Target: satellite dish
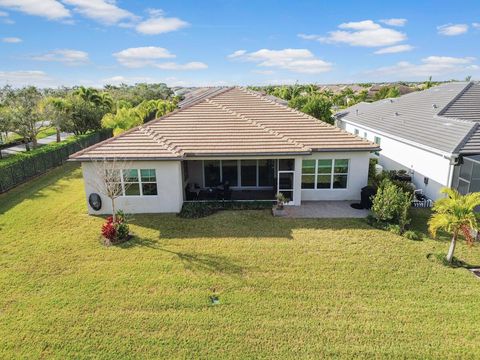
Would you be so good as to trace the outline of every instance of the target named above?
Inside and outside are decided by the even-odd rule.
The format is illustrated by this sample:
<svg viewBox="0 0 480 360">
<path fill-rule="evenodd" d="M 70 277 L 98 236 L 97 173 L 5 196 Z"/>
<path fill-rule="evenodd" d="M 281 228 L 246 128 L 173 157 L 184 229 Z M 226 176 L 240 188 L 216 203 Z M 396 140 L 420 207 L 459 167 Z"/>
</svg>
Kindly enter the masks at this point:
<svg viewBox="0 0 480 360">
<path fill-rule="evenodd" d="M 101 197 L 96 193 L 93 193 L 89 195 L 89 199 L 88 201 L 90 205 L 93 210 L 97 211 L 101 209 L 102 205 Z"/>
</svg>

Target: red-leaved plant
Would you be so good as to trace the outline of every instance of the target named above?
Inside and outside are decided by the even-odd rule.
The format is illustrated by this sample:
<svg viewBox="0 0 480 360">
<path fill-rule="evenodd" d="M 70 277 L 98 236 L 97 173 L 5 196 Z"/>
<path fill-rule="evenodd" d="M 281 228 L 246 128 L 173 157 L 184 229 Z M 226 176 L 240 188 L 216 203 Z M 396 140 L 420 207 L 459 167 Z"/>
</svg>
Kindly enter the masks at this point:
<svg viewBox="0 0 480 360">
<path fill-rule="evenodd" d="M 107 217 L 106 222 L 102 226 L 102 234 L 105 240 L 105 245 L 109 245 L 126 240 L 129 235 L 129 227 L 127 223 L 125 214 L 121 211 L 118 211 L 115 217 L 115 222 L 112 216 Z"/>
</svg>

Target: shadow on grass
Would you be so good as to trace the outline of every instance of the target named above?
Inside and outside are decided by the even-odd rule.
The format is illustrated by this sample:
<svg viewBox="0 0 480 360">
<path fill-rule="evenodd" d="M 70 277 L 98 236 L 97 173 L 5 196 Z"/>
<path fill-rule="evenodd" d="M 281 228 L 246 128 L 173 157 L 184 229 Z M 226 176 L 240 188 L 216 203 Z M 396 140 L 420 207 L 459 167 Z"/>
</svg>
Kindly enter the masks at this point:
<svg viewBox="0 0 480 360">
<path fill-rule="evenodd" d="M 68 191 L 70 179 L 71 180 L 83 178 L 81 172 L 76 172 L 80 165 L 76 163 L 67 163 L 59 167 L 55 168 L 12 189 L 0 195 L 0 215 L 1 215 L 25 200 L 31 200 L 47 196 L 42 192 L 47 186 L 49 191 L 53 191 L 59 193 L 63 193 L 64 191 Z M 54 197 L 51 201 L 55 201 Z"/>
<path fill-rule="evenodd" d="M 124 249 L 128 249 L 136 247 L 146 247 L 175 255 L 183 264 L 186 269 L 193 271 L 203 271 L 213 273 L 220 273 L 232 276 L 241 276 L 245 272 L 243 267 L 233 262 L 227 257 L 218 255 L 193 252 L 182 252 L 169 250 L 161 247 L 157 241 L 151 239 L 141 238 L 134 236 L 132 239 L 124 243 L 119 244 L 114 246 Z"/>
<path fill-rule="evenodd" d="M 451 268 L 458 268 L 473 269 L 480 268 L 480 265 L 473 265 L 455 257 L 454 256 L 451 263 L 449 263 L 446 259 L 446 254 L 444 253 L 430 253 L 426 255 L 427 259 L 431 261 L 436 262 L 444 266 Z"/>
</svg>

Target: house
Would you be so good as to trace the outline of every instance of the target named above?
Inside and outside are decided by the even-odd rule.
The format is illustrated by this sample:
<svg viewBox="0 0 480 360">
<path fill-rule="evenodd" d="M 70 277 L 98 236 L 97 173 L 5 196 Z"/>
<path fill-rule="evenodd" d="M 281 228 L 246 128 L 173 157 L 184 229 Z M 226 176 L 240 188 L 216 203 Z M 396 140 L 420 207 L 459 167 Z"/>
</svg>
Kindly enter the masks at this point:
<svg viewBox="0 0 480 360">
<path fill-rule="evenodd" d="M 69 160 L 82 162 L 82 167 L 87 198 L 96 193 L 102 198 L 102 208 L 96 211 L 89 205 L 89 213 L 94 214 L 110 213 L 110 200 L 101 194 L 95 184 L 101 181 L 102 174 L 97 171 L 99 162 L 114 161 L 119 165 L 118 180 L 123 186 L 122 196 L 117 199 L 117 206 L 130 213 L 179 212 L 184 201 L 225 198 L 236 200 L 274 199 L 276 193 L 283 193 L 288 200 L 288 204 L 297 205 L 306 200 L 359 200 L 362 187 L 367 185 L 370 152 L 379 150 L 379 146 L 371 142 L 351 134 L 243 88 L 211 88 L 208 94 L 202 93 L 196 102 L 192 102 L 171 113 L 72 155 Z"/>
<path fill-rule="evenodd" d="M 337 126 L 353 134 L 357 134 L 378 144 L 383 149 L 378 155 L 380 165 L 389 170 L 407 170 L 411 175 L 415 186 L 431 199 L 438 199 L 441 187 L 453 187 L 464 193 L 480 191 L 480 84 L 473 82 L 450 82 L 422 91 L 415 92 L 393 99 L 386 99 L 371 103 L 360 103 L 336 114 Z"/>
</svg>

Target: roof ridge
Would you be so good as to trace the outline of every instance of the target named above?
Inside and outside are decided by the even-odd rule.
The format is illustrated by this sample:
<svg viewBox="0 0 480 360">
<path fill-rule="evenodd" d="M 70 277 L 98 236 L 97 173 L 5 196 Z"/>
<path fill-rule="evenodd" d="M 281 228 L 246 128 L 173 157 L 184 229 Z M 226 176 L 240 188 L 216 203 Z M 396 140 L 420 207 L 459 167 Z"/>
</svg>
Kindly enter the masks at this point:
<svg viewBox="0 0 480 360">
<path fill-rule="evenodd" d="M 466 86 L 451 99 L 437 114 L 437 116 L 443 116 L 444 113 L 470 88 L 473 84 L 473 82 L 469 82 Z"/>
<path fill-rule="evenodd" d="M 452 152 L 453 154 L 457 154 L 461 152 L 461 150 L 467 143 L 475 133 L 476 131 L 479 127 L 480 126 L 479 123 L 473 122 L 472 121 L 473 125 L 472 127 L 469 131 L 465 136 L 453 150 Z"/>
<path fill-rule="evenodd" d="M 206 102 L 210 103 L 228 112 L 229 113 L 234 115 L 271 134 L 284 140 L 288 141 L 290 143 L 303 149 L 301 150 L 311 151 L 311 149 L 307 147 L 303 144 L 299 143 L 294 140 L 271 129 L 263 125 L 252 119 L 251 119 L 244 115 L 240 114 L 224 105 L 219 104 L 214 101 L 210 99 L 206 99 Z"/>
<path fill-rule="evenodd" d="M 256 97 L 266 102 L 276 105 L 285 109 L 312 120 L 322 123 L 322 126 L 333 128 L 340 131 L 341 133 L 353 136 L 367 143 L 372 144 L 376 144 L 373 142 L 350 133 L 345 130 L 316 118 L 308 114 L 302 112 L 298 110 L 274 101 L 267 98 L 263 95 L 253 91 L 247 89 L 242 87 L 239 87 L 240 90 L 246 93 Z"/>
</svg>

